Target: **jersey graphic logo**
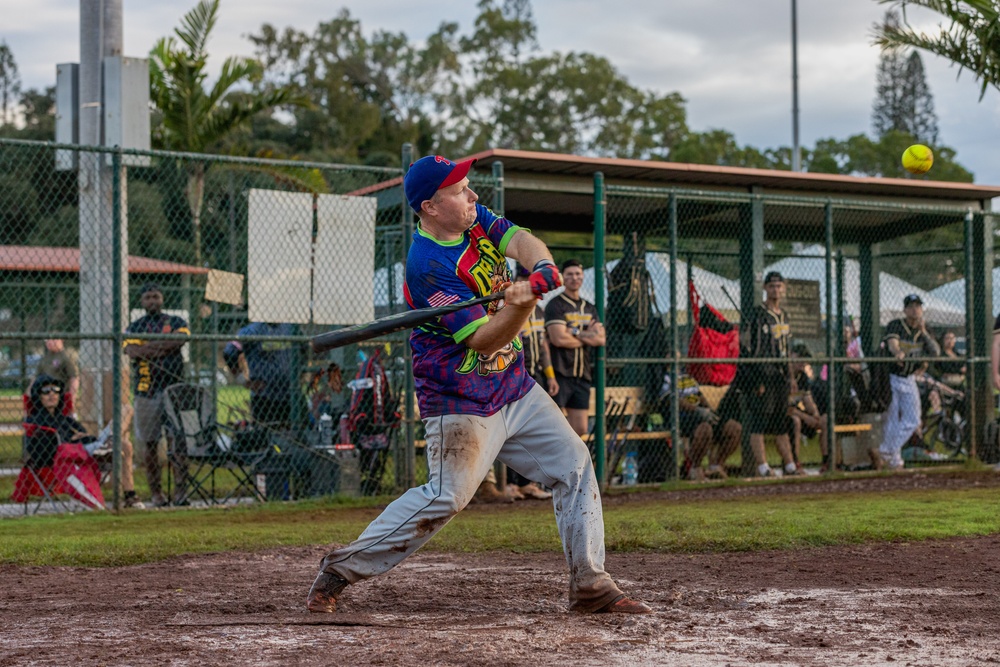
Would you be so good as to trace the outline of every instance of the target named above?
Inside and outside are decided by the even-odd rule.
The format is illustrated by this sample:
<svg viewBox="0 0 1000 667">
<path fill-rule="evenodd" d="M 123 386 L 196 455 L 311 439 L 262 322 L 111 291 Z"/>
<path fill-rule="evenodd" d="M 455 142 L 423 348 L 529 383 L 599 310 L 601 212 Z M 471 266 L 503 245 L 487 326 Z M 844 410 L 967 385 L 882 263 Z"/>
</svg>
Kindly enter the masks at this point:
<svg viewBox="0 0 1000 667">
<path fill-rule="evenodd" d="M 790 325 L 783 323 L 779 323 L 772 326 L 772 331 L 774 339 L 779 339 L 786 336 L 790 335 Z"/>
<path fill-rule="evenodd" d="M 475 369 L 480 376 L 486 376 L 492 373 L 500 373 L 507 369 L 515 362 L 517 355 L 523 348 L 520 336 L 496 352 L 490 355 L 482 355 L 468 347 L 464 359 L 457 372 L 461 374 L 469 374 Z"/>
<path fill-rule="evenodd" d="M 502 283 L 510 281 L 510 273 L 505 258 L 486 235 L 481 226 L 477 224 L 470 231 L 470 243 L 457 262 L 457 270 L 459 275 L 463 280 L 477 296 L 484 296 L 495 291 Z"/>
</svg>

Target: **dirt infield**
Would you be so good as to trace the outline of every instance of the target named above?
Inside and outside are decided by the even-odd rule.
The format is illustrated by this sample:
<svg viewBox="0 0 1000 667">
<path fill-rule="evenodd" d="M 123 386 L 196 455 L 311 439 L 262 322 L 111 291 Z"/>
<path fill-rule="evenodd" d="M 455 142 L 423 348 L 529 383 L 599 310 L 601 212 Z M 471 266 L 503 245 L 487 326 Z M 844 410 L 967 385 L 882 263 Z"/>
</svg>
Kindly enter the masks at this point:
<svg viewBox="0 0 1000 667">
<path fill-rule="evenodd" d="M 656 613 L 641 617 L 583 616 L 565 612 L 566 567 L 560 554 L 416 555 L 388 575 L 349 588 L 336 615 L 310 615 L 304 611 L 304 597 L 325 548 L 284 548 L 249 554 L 210 554 L 133 567 L 107 569 L 0 566 L 0 666 L 11 665 L 379 665 L 606 666 L 625 665 L 964 665 L 1000 662 L 1000 536 L 907 544 L 884 544 L 774 552 L 689 555 L 651 554 L 609 554 L 608 568 L 624 588 L 651 603 Z M 859 482 L 866 487 L 997 485 L 996 475 L 957 480 L 944 476 L 904 475 Z M 706 490 L 705 494 L 809 493 L 850 488 L 854 480 L 841 483 Z M 507 508 L 474 507 L 467 511 L 511 511 Z"/>
</svg>

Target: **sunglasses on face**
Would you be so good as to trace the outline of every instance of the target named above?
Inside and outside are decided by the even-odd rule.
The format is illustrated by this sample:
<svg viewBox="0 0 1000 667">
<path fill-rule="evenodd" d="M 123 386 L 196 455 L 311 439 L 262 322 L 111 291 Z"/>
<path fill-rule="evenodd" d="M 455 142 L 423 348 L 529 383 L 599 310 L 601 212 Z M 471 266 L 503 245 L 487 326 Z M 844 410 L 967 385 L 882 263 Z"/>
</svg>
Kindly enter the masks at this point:
<svg viewBox="0 0 1000 667">
<path fill-rule="evenodd" d="M 57 387 L 44 387 L 38 392 L 42 395 L 57 394 L 61 393 L 61 389 Z"/>
</svg>

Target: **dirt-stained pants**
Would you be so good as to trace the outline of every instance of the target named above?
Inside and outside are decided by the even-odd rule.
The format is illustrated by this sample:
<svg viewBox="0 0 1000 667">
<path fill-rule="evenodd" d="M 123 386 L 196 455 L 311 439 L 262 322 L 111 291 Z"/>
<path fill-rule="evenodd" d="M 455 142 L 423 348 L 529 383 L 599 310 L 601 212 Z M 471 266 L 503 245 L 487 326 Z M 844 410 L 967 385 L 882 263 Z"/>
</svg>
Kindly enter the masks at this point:
<svg viewBox="0 0 1000 667">
<path fill-rule="evenodd" d="M 535 385 L 527 395 L 490 416 L 448 415 L 424 419 L 429 476 L 427 484 L 409 490 L 387 507 L 354 542 L 325 556 L 320 569 L 354 583 L 388 571 L 422 546 L 470 501 L 495 458 L 519 473 L 552 489 L 557 525 L 570 571 L 570 609 L 586 612 L 598 609 L 622 594 L 604 568 L 604 527 L 599 488 L 588 450 L 546 391 Z"/>
</svg>

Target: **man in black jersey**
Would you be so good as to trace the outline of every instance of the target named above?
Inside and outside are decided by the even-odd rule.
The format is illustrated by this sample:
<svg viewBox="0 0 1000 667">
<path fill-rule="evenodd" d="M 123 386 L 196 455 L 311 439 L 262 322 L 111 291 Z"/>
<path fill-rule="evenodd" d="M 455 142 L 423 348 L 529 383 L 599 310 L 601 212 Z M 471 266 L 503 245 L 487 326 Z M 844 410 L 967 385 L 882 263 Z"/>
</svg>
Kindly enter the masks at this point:
<svg viewBox="0 0 1000 667">
<path fill-rule="evenodd" d="M 589 407 L 594 357 L 594 348 L 605 345 L 605 328 L 598 319 L 596 307 L 580 296 L 584 275 L 582 264 L 576 258 L 564 261 L 561 270 L 565 290 L 548 302 L 545 308 L 545 327 L 549 342 L 555 377 L 558 384 L 558 392 L 554 397 L 557 405 L 565 410 L 570 424 L 582 438 L 588 431 L 587 414 Z"/>
<path fill-rule="evenodd" d="M 764 435 L 773 435 L 777 449 L 783 460 L 785 475 L 801 474 L 794 461 L 790 445 L 787 409 L 790 390 L 789 351 L 791 338 L 787 315 L 780 307 L 785 293 L 785 283 L 782 275 L 775 270 L 765 276 L 764 285 L 766 296 L 764 303 L 754 308 L 742 333 L 750 358 L 774 358 L 776 362 L 750 365 L 746 371 L 748 379 L 746 406 L 749 414 L 747 426 L 759 476 L 776 476 L 766 461 Z"/>
</svg>

